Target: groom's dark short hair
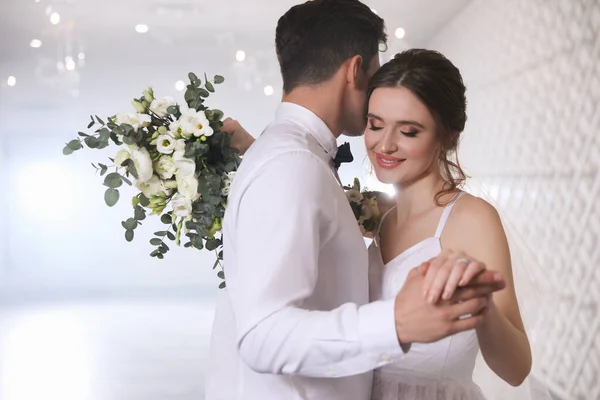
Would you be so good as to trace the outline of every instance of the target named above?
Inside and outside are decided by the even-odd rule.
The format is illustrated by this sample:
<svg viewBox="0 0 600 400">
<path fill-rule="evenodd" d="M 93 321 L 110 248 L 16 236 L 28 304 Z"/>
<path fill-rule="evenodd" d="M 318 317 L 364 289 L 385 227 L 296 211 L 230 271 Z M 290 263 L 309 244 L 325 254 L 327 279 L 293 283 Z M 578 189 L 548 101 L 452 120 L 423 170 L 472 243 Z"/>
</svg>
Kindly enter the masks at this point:
<svg viewBox="0 0 600 400">
<path fill-rule="evenodd" d="M 277 25 L 275 44 L 283 80 L 284 92 L 288 93 L 298 86 L 307 85 L 315 85 L 329 80 L 347 59 L 359 55 L 363 58 L 363 68 L 367 70 L 371 61 L 377 54 L 380 46 L 386 44 L 387 37 L 383 20 L 366 5 L 357 0 L 311 0 L 293 7 L 280 18 Z"/>
</svg>

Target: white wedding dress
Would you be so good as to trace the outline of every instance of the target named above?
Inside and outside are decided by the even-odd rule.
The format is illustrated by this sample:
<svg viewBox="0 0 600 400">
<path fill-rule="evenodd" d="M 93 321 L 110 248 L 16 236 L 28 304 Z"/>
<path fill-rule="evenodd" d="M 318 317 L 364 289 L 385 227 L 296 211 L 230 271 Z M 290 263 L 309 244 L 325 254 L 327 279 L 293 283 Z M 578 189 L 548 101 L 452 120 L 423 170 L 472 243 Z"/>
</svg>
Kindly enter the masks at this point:
<svg viewBox="0 0 600 400">
<path fill-rule="evenodd" d="M 414 343 L 403 359 L 375 370 L 374 377 L 372 400 L 481 400 L 485 399 L 481 390 L 473 381 L 473 373 L 479 349 L 478 341 L 475 331 L 467 331 L 430 344 Z M 369 280 L 371 301 L 394 298 L 404 284 L 410 270 L 440 253 L 441 251 L 440 237 L 453 206 L 463 192 L 460 192 L 450 204 L 445 207 L 434 236 L 419 242 L 394 258 L 384 265 L 379 245 L 379 232 L 375 237 L 369 248 Z"/>
</svg>

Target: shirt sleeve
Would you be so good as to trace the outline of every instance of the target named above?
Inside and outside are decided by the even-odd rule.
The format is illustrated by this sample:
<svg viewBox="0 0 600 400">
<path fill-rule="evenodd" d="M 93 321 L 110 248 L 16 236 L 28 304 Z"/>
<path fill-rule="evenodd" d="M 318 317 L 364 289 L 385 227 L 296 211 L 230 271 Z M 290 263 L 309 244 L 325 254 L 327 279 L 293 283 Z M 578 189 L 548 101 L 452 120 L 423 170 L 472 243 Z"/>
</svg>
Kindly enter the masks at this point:
<svg viewBox="0 0 600 400">
<path fill-rule="evenodd" d="M 330 311 L 318 311 L 302 309 L 303 303 L 314 291 L 319 271 L 319 250 L 338 230 L 336 203 L 328 200 L 339 187 L 332 183 L 333 175 L 325 163 L 309 151 L 297 151 L 275 157 L 265 165 L 243 189 L 238 205 L 236 222 L 231 231 L 224 234 L 232 236 L 231 260 L 225 248 L 225 269 L 228 291 L 236 319 L 237 339 L 241 358 L 252 369 L 260 373 L 291 374 L 316 377 L 347 376 L 362 373 L 401 358 L 403 354 L 396 335 L 393 300 L 376 302 L 360 306 L 348 303 Z"/>
</svg>

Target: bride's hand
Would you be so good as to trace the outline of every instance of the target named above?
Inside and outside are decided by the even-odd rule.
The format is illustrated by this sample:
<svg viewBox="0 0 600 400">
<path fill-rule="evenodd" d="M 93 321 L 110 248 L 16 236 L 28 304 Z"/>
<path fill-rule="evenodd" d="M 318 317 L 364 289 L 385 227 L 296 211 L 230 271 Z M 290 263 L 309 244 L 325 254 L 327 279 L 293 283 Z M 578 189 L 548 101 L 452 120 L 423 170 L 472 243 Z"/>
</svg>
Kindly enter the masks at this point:
<svg viewBox="0 0 600 400">
<path fill-rule="evenodd" d="M 226 118 L 223 122 L 223 126 L 221 130 L 228 133 L 232 135 L 231 146 L 239 150 L 241 156 L 243 155 L 252 144 L 255 140 L 253 136 L 248 133 L 240 124 L 238 121 L 231 118 Z"/>
<path fill-rule="evenodd" d="M 446 300 L 451 299 L 457 288 L 472 284 L 492 284 L 502 281 L 502 277 L 499 273 L 487 270 L 485 264 L 472 258 L 461 252 L 457 252 L 449 250 L 445 250 L 429 262 L 424 284 L 424 295 L 428 302 L 435 303 L 441 299 Z"/>
</svg>

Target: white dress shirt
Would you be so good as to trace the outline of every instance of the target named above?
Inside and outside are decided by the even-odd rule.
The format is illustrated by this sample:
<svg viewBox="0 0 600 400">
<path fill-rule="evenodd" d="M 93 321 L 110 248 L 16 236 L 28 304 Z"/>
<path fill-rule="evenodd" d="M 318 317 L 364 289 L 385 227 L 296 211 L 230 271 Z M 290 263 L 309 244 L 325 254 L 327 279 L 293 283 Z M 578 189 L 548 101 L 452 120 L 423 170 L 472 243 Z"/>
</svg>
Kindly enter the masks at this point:
<svg viewBox="0 0 600 400">
<path fill-rule="evenodd" d="M 275 119 L 248 151 L 233 181 L 223 226 L 224 242 L 224 266 L 227 289 L 219 291 L 212 337 L 210 361 L 207 373 L 206 400 L 320 399 L 367 400 L 371 397 L 372 370 L 402 357 L 403 353 L 397 339 L 394 318 L 394 299 L 368 304 L 368 258 L 365 244 L 332 162 L 337 150 L 335 137 L 322 120 L 306 108 L 290 103 L 281 103 Z"/>
</svg>

